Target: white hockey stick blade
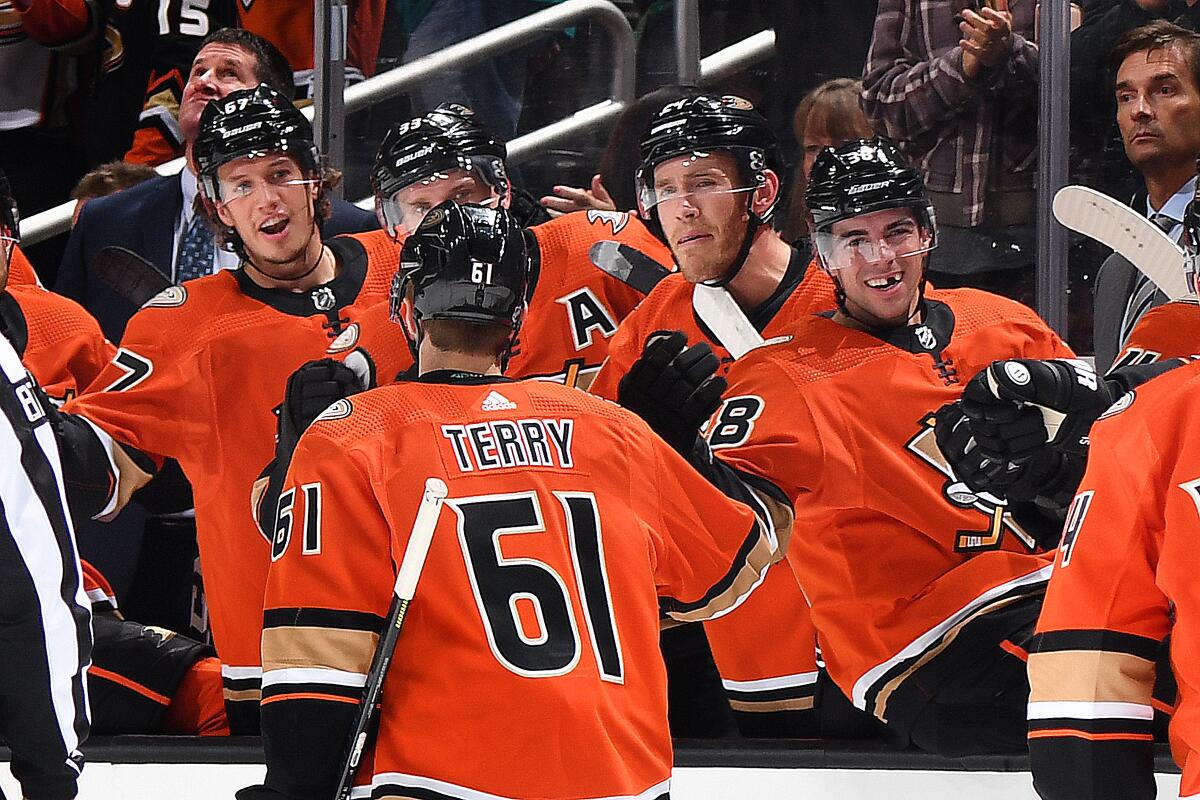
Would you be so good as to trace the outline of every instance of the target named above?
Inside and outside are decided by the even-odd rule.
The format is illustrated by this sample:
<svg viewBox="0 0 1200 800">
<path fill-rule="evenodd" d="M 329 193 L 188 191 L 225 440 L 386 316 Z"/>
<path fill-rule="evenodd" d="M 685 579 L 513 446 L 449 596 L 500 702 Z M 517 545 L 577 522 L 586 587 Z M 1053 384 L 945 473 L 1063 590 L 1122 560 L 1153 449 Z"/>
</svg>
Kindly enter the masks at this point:
<svg viewBox="0 0 1200 800">
<path fill-rule="evenodd" d="M 1052 207 L 1056 219 L 1066 227 L 1095 239 L 1117 252 L 1153 281 L 1170 300 L 1177 300 L 1188 295 L 1184 269 L 1186 255 L 1181 247 L 1149 219 L 1128 206 L 1091 188 L 1082 186 L 1065 186 L 1056 193 Z"/>
<path fill-rule="evenodd" d="M 696 284 L 693 290 L 693 309 L 701 320 L 736 361 L 751 350 L 764 344 L 764 339 L 750 322 L 741 308 L 729 293 L 723 288 Z"/>
<path fill-rule="evenodd" d="M 426 480 L 424 493 L 417 513 L 396 580 L 394 591 L 397 597 L 407 600 L 411 600 L 425 562 L 443 502 L 448 492 L 448 487 L 442 479 L 430 477 Z"/>
</svg>

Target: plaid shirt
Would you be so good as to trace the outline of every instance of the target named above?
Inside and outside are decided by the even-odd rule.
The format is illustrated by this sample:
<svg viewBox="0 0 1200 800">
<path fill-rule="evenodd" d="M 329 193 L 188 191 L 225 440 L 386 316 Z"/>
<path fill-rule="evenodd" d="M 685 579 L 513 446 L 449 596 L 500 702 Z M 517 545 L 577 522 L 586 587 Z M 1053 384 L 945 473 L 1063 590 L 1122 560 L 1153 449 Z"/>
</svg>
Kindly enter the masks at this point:
<svg viewBox="0 0 1200 800">
<path fill-rule="evenodd" d="M 985 70 L 976 81 L 963 74 L 960 33 L 954 19 L 954 0 L 881 0 L 864 75 L 863 108 L 877 129 L 898 142 L 908 157 L 921 167 L 929 190 L 963 194 L 963 224 L 970 227 L 983 223 L 985 198 L 988 190 L 1032 189 L 1036 165 L 1038 98 L 1038 46 L 1032 42 L 1035 0 L 1008 0 L 1013 19 L 1012 57 L 998 67 Z"/>
</svg>

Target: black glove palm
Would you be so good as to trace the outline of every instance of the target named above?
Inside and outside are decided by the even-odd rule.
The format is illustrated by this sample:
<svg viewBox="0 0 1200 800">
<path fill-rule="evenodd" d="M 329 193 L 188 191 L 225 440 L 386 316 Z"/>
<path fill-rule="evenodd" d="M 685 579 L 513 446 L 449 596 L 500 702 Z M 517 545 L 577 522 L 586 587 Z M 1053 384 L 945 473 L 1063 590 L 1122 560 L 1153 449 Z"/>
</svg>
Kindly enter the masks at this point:
<svg viewBox="0 0 1200 800">
<path fill-rule="evenodd" d="M 703 342 L 687 347 L 687 338 L 681 331 L 655 333 L 649 337 L 641 355 L 618 384 L 618 402 L 644 419 L 660 437 L 685 456 L 691 452 L 700 428 L 718 408 L 727 385 L 725 379 L 715 375 L 720 363 L 709 345 Z"/>
</svg>

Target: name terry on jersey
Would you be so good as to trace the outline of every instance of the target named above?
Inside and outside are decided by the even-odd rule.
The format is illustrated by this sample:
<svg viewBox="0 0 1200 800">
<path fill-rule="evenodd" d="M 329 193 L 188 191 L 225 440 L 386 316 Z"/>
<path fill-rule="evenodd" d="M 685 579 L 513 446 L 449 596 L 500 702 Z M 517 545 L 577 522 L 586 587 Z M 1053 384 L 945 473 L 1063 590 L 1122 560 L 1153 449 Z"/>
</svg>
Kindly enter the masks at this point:
<svg viewBox="0 0 1200 800">
<path fill-rule="evenodd" d="M 442 425 L 441 434 L 449 442 L 459 469 L 464 472 L 522 467 L 537 467 L 569 469 L 574 467 L 572 452 L 574 419 L 546 419 L 496 420 L 466 425 Z"/>
</svg>

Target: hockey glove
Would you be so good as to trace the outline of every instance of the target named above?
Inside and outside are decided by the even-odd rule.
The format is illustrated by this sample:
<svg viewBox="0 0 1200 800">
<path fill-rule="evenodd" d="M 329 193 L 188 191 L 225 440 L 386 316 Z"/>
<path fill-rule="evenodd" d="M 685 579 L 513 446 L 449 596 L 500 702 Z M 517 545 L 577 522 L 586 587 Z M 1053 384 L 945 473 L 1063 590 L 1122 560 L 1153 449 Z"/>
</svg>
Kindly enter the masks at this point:
<svg viewBox="0 0 1200 800">
<path fill-rule="evenodd" d="M 963 411 L 970 420 L 975 439 L 988 457 L 1016 462 L 1033 457 L 1046 443 L 1070 453 L 1086 453 L 1087 433 L 1091 425 L 1115 400 L 1111 389 L 1084 361 L 1063 359 L 1045 360 L 1013 359 L 994 362 L 969 381 L 962 396 Z"/>
<path fill-rule="evenodd" d="M 686 457 L 691 451 L 701 427 L 718 408 L 727 385 L 725 379 L 715 375 L 720 363 L 709 345 L 703 342 L 688 347 L 686 337 L 681 331 L 656 332 L 649 337 L 641 355 L 618 384 L 618 402 L 641 417 L 665 441 Z"/>
<path fill-rule="evenodd" d="M 965 416 L 958 402 L 945 404 L 936 412 L 935 437 L 938 447 L 957 479 L 963 482 L 974 492 L 988 492 L 994 494 L 1003 494 L 1005 467 L 1003 462 L 986 457 L 973 436 L 970 422 Z"/>
<path fill-rule="evenodd" d="M 288 379 L 277 422 L 277 433 L 274 459 L 264 469 L 255 485 L 263 487 L 261 492 L 255 491 L 255 515 L 261 529 L 269 539 L 273 533 L 278 500 L 292 455 L 302 434 L 322 412 L 335 402 L 370 388 L 374 382 L 374 370 L 369 358 L 362 350 L 356 350 L 348 356 L 345 363 L 327 359 L 311 361 L 298 368 Z"/>
<path fill-rule="evenodd" d="M 333 402 L 355 394 L 366 388 L 360 381 L 359 376 L 349 367 L 342 363 L 327 358 L 309 362 L 300 367 L 289 377 L 279 415 L 277 453 L 285 452 L 290 455 L 303 432 Z"/>
</svg>

